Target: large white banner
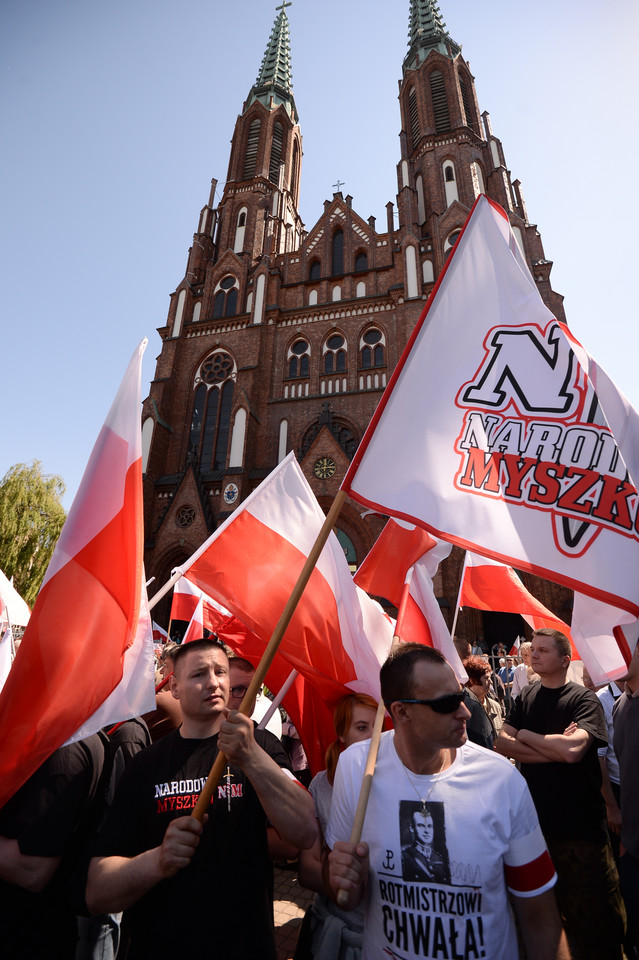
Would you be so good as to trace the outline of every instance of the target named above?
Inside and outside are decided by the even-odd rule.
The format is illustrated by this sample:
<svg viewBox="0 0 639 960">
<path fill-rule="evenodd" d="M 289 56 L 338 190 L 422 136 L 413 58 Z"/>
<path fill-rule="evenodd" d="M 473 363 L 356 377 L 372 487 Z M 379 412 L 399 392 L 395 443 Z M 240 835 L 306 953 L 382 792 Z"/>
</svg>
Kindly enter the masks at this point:
<svg viewBox="0 0 639 960">
<path fill-rule="evenodd" d="M 626 465 L 633 471 L 639 445 L 636 412 L 542 301 L 502 209 L 480 196 L 425 312 L 405 351 L 345 479 L 342 489 L 367 506 L 422 525 L 435 535 L 518 568 L 564 584 L 614 606 L 639 615 L 639 536 L 637 528 L 637 492 Z"/>
</svg>

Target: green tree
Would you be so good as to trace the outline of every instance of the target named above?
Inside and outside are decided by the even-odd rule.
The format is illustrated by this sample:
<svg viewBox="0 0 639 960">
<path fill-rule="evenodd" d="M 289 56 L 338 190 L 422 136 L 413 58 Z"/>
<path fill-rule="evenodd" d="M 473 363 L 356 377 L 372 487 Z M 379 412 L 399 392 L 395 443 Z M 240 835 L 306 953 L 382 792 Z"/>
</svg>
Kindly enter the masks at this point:
<svg viewBox="0 0 639 960">
<path fill-rule="evenodd" d="M 14 577 L 14 586 L 29 605 L 33 605 L 65 520 L 66 514 L 60 501 L 65 491 L 64 481 L 58 476 L 47 476 L 42 473 L 41 462 L 36 460 L 30 465 L 19 463 L 10 468 L 0 483 L 0 567 L 8 578 Z"/>
</svg>

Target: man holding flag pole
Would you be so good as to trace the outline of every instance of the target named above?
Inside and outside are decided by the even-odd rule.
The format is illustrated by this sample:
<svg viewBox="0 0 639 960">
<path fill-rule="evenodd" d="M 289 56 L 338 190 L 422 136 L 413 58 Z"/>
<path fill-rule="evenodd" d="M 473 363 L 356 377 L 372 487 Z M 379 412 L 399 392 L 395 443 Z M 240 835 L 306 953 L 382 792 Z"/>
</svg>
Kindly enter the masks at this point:
<svg viewBox="0 0 639 960">
<path fill-rule="evenodd" d="M 381 669 L 382 695 L 395 729 L 382 735 L 361 842 L 346 841 L 356 810 L 367 745 L 357 743 L 341 756 L 336 775 L 326 843 L 331 847 L 325 884 L 344 907 L 353 908 L 366 895 L 366 917 L 362 960 L 370 960 L 385 955 L 406 960 L 451 956 L 511 960 L 519 954 L 514 925 L 506 903 L 506 886 L 512 893 L 529 960 L 568 960 L 569 955 L 554 897 L 555 872 L 543 840 L 527 786 L 512 765 L 494 753 L 467 741 L 466 722 L 469 715 L 456 675 L 438 651 L 418 643 L 399 644 Z M 423 874 L 415 878 L 413 850 L 419 845 L 429 854 L 422 854 Z M 428 873 L 429 860 L 438 866 Z"/>
<path fill-rule="evenodd" d="M 256 730 L 247 715 L 229 709 L 229 661 L 222 645 L 209 638 L 181 645 L 175 652 L 171 691 L 182 707 L 182 727 L 134 758 L 121 778 L 110 815 L 96 845 L 86 894 L 89 908 L 96 913 L 126 910 L 131 936 L 130 960 L 180 954 L 187 943 L 192 951 L 203 954 L 213 945 L 220 956 L 251 960 L 256 957 L 275 958 L 266 827 L 268 822 L 295 848 L 310 848 L 317 834 L 311 795 L 292 777 L 282 745 L 268 731 Z M 219 750 L 225 757 L 225 769 L 202 822 L 190 815 Z M 172 905 L 170 923 L 159 923 L 158 910 L 162 904 Z"/>
</svg>

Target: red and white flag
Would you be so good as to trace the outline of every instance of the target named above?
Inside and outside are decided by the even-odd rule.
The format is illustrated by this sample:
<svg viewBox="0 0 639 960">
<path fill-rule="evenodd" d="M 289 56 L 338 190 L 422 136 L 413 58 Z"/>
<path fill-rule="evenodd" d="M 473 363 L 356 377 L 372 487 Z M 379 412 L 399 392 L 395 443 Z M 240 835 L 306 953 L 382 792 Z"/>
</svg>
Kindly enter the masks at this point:
<svg viewBox="0 0 639 960">
<path fill-rule="evenodd" d="M 490 558 L 477 555 L 468 551 L 466 555 L 459 598 L 459 606 L 491 611 L 520 614 L 532 629 L 550 628 L 558 630 L 571 639 L 570 627 L 547 608 L 529 592 L 513 568 Z"/>
<path fill-rule="evenodd" d="M 182 642 L 183 644 L 202 639 L 204 634 L 204 624 L 203 597 L 201 593 L 195 609 L 185 632 Z"/>
<path fill-rule="evenodd" d="M 376 411 L 341 487 L 353 498 L 375 510 L 415 523 L 458 545 L 570 587 L 617 608 L 639 615 L 639 526 L 637 486 L 639 431 L 637 414 L 542 301 L 503 210 L 483 196 L 479 197 Z"/>
<path fill-rule="evenodd" d="M 617 642 L 611 633 L 611 624 L 634 622 L 631 614 L 611 607 L 583 594 L 575 593 L 571 627 L 557 617 L 528 591 L 512 568 L 491 559 L 467 552 L 459 600 L 460 605 L 485 610 L 520 614 L 533 630 L 548 628 L 559 630 L 570 639 L 573 652 L 573 660 L 582 660 L 596 684 L 604 683 L 609 678 L 622 677 L 627 671 L 626 663 Z M 510 652 L 514 656 L 517 651 L 513 648 Z"/>
<path fill-rule="evenodd" d="M 224 627 L 236 619 L 233 614 L 220 603 L 208 595 L 189 580 L 187 576 L 183 576 L 174 584 L 171 611 L 171 620 L 191 621 L 201 600 L 202 602 L 202 624 L 209 631 L 217 634 L 224 639 Z"/>
<path fill-rule="evenodd" d="M 168 639 L 167 631 L 154 621 L 152 621 L 152 631 L 153 639 L 155 646 L 160 645 L 166 643 Z"/>
<path fill-rule="evenodd" d="M 515 640 L 508 653 L 508 655 L 515 657 L 519 656 L 520 644 L 520 639 L 518 636 Z"/>
<path fill-rule="evenodd" d="M 433 589 L 433 579 L 442 560 L 450 554 L 451 545 L 432 537 L 422 528 L 390 518 L 354 577 L 355 583 L 367 592 L 384 597 L 399 607 L 405 582 L 410 573 L 410 587 L 402 625 L 399 627 L 402 640 L 422 643 L 436 648 L 447 658 L 461 682 L 466 682 L 467 678 Z"/>
<path fill-rule="evenodd" d="M 0 735 L 4 746 L 0 754 L 0 803 L 1 807 L 51 753 L 65 742 L 88 735 L 106 725 L 154 708 L 153 650 L 150 618 L 146 609 L 146 593 L 143 566 L 143 534 L 140 405 L 140 374 L 144 340 L 133 356 L 93 450 L 78 491 L 57 544 L 11 670 L 0 696 Z"/>
<path fill-rule="evenodd" d="M 322 511 L 292 452 L 179 570 L 210 597 L 220 602 L 266 645 L 272 635 L 325 519 Z M 328 703 L 334 703 L 348 689 L 379 697 L 379 668 L 387 656 L 392 640 L 392 625 L 379 606 L 354 584 L 343 552 L 335 533 L 331 533 L 283 638 L 277 653 L 317 688 Z"/>
</svg>

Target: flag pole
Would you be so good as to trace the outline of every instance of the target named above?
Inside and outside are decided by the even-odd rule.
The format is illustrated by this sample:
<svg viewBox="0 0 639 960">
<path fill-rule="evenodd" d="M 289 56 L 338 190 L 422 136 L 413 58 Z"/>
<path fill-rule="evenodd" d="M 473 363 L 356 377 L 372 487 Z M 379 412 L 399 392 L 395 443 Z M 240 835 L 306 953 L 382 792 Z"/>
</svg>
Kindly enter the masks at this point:
<svg viewBox="0 0 639 960">
<path fill-rule="evenodd" d="M 381 698 L 376 713 L 359 797 L 350 838 L 352 844 L 358 844 L 361 838 L 380 742 L 386 707 Z M 414 567 L 412 565 L 407 573 L 398 610 L 395 632 L 389 653 L 390 654 L 400 642 L 406 606 L 408 600 Z M 337 904 L 344 909 L 348 901 L 348 894 L 346 890 L 340 889 L 337 894 Z"/>
<path fill-rule="evenodd" d="M 182 569 L 176 568 L 172 573 L 171 577 L 163 587 L 158 590 L 148 602 L 148 606 L 149 612 L 165 596 L 174 585 L 183 575 Z M 170 635 L 167 634 L 167 639 L 170 639 Z"/>
<path fill-rule="evenodd" d="M 282 639 L 321 553 L 336 522 L 347 495 L 345 491 L 339 489 L 318 536 L 312 548 L 257 668 L 240 706 L 239 711 L 248 717 L 252 711 L 253 703 L 277 652 Z M 209 806 L 215 789 L 221 778 L 227 759 L 224 754 L 219 752 L 191 815 L 201 822 Z M 168 585 L 162 596 L 168 591 Z M 175 579 L 179 579 L 181 571 Z"/>
<path fill-rule="evenodd" d="M 292 685 L 299 674 L 297 670 L 293 669 L 276 695 L 273 699 L 268 709 L 258 724 L 258 729 L 264 729 L 271 718 L 281 703 L 284 697 Z"/>
<path fill-rule="evenodd" d="M 467 561 L 468 551 L 465 551 L 464 556 L 464 562 L 463 562 L 459 588 L 453 623 L 451 629 L 451 637 L 454 642 L 456 627 L 458 616 L 463 585 Z"/>
</svg>

